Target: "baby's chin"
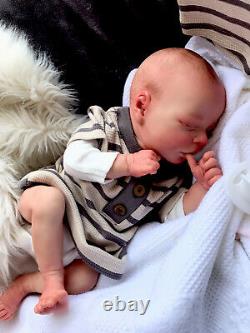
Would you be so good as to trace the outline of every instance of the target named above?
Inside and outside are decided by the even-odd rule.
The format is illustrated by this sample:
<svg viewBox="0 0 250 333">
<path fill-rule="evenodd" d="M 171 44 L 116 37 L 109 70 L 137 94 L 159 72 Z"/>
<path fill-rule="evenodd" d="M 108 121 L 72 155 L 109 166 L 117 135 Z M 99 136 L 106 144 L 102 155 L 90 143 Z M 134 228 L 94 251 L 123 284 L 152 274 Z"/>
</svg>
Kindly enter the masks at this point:
<svg viewBox="0 0 250 333">
<path fill-rule="evenodd" d="M 186 158 L 180 158 L 174 162 L 171 163 L 175 164 L 180 164 L 186 161 Z"/>
<path fill-rule="evenodd" d="M 170 163 L 175 164 L 179 164 L 183 163 L 186 159 L 186 157 L 184 153 L 180 153 L 174 157 L 169 157 L 169 156 L 166 158 L 165 159 Z"/>
</svg>

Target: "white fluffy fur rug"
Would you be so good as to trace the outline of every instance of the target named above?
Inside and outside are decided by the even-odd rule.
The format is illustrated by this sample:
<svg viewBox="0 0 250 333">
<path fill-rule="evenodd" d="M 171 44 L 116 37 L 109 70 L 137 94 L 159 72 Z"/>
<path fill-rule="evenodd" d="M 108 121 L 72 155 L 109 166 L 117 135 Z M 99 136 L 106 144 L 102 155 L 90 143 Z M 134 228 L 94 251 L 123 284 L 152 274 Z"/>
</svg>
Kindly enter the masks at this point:
<svg viewBox="0 0 250 333">
<path fill-rule="evenodd" d="M 18 181 L 23 175 L 32 170 L 52 163 L 61 155 L 72 132 L 82 121 L 82 117 L 75 115 L 73 109 L 76 101 L 73 91 L 66 85 L 60 81 L 60 74 L 50 62 L 44 54 L 37 55 L 30 46 L 26 37 L 14 29 L 0 25 L 0 205 L 1 209 L 0 218 L 0 253 L 1 257 L 0 274 L 0 288 L 6 286 L 10 280 L 25 270 L 34 270 L 31 260 L 22 249 L 22 244 L 25 240 L 26 232 L 18 223 L 17 202 L 20 195 L 18 187 Z"/>
</svg>

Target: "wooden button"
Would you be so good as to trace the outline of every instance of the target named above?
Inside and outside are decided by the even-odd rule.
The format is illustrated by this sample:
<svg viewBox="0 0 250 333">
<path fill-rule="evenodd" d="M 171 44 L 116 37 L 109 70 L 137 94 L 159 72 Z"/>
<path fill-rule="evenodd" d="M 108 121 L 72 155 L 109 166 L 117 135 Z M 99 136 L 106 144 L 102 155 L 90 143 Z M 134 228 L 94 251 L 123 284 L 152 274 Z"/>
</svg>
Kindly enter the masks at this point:
<svg viewBox="0 0 250 333">
<path fill-rule="evenodd" d="M 122 204 L 116 204 L 113 208 L 113 210 L 116 215 L 123 216 L 127 213 L 127 208 Z"/>
<path fill-rule="evenodd" d="M 138 184 L 134 186 L 133 191 L 134 196 L 139 198 L 144 196 L 146 192 L 146 188 L 142 185 L 140 184 Z"/>
</svg>

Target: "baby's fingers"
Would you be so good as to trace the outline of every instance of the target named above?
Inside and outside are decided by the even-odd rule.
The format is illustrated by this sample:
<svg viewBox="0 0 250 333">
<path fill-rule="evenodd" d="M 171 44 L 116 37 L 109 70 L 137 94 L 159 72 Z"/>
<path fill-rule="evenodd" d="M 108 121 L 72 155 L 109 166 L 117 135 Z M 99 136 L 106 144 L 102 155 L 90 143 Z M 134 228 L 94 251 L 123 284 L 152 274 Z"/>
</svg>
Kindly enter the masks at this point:
<svg viewBox="0 0 250 333">
<path fill-rule="evenodd" d="M 148 158 L 155 161 L 158 161 L 162 158 L 159 155 L 152 150 L 141 150 L 140 153 L 144 158 Z"/>
<path fill-rule="evenodd" d="M 150 162 L 146 164 L 146 174 L 153 174 L 157 173 L 158 168 L 159 170 L 160 164 L 158 162 L 154 161 L 150 161 Z"/>
<path fill-rule="evenodd" d="M 220 177 L 221 179 L 222 174 L 221 175 L 217 175 L 213 177 L 210 179 L 209 178 L 208 185 L 211 187 Z"/>
<path fill-rule="evenodd" d="M 215 156 L 215 155 L 214 151 L 208 151 L 204 153 L 201 159 L 204 163 L 208 161 L 210 158 L 214 158 Z"/>
<path fill-rule="evenodd" d="M 206 180 L 207 180 L 213 177 L 218 175 L 222 175 L 222 172 L 220 168 L 214 167 L 216 168 L 212 168 L 207 171 L 206 171 L 204 176 Z"/>
<path fill-rule="evenodd" d="M 210 158 L 205 162 L 201 160 L 200 162 L 200 166 L 202 167 L 204 171 L 206 171 L 213 168 L 218 168 L 219 164 L 217 160 L 218 159 L 211 157 L 213 158 Z"/>
<path fill-rule="evenodd" d="M 186 158 L 189 166 L 194 177 L 199 181 L 203 178 L 204 174 L 203 170 L 199 164 L 198 164 L 192 154 L 186 154 Z"/>
</svg>

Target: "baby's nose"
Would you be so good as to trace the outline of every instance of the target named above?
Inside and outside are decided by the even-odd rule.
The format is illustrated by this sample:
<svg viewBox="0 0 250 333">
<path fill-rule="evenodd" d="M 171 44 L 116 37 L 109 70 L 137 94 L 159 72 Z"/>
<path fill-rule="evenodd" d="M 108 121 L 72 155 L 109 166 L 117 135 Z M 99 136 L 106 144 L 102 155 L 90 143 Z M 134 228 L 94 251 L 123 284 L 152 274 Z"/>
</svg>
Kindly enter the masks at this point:
<svg viewBox="0 0 250 333">
<path fill-rule="evenodd" d="M 201 148 L 205 146 L 208 142 L 208 138 L 207 135 L 205 131 L 201 131 L 198 133 L 197 134 L 194 139 L 193 142 L 199 145 L 200 147 Z"/>
</svg>

